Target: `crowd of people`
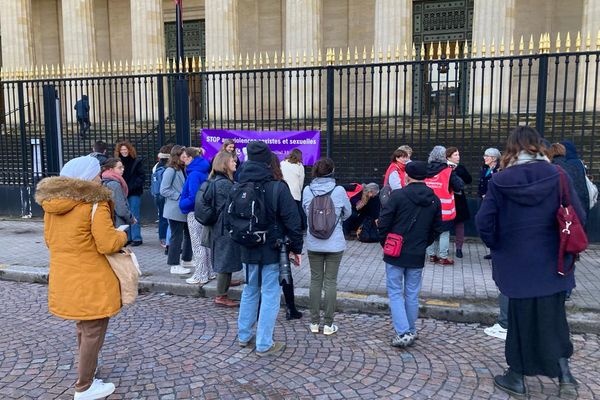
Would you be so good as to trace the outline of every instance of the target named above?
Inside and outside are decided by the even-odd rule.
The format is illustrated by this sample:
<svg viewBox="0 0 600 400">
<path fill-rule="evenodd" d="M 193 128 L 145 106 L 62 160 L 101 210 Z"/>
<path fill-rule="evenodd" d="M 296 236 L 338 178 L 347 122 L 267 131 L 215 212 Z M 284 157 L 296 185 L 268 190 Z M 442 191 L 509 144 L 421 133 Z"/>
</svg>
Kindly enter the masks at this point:
<svg viewBox="0 0 600 400">
<path fill-rule="evenodd" d="M 245 150 L 248 158 L 242 163 L 234 141 L 225 141 L 220 152 L 210 161 L 202 148 L 168 145 L 161 148 L 152 171 L 151 188 L 158 214 L 158 234 L 170 273 L 190 276 L 185 282 L 200 286 L 217 279 L 216 306 L 239 307 L 237 336 L 240 347 L 255 348 L 258 357 L 277 355 L 285 349 L 285 343 L 272 340 L 283 291 L 287 320 L 304 317 L 295 305 L 293 276 L 289 264 L 301 265 L 301 254 L 306 247 L 310 267 L 309 332 L 332 335 L 340 331 L 335 321 L 338 272 L 349 238 L 381 243 L 393 328 L 391 346 L 401 348 L 412 346 L 419 336 L 416 325 L 423 268 L 427 262 L 451 267 L 450 232 L 455 230 L 455 257 L 463 258 L 464 223 L 471 218 L 464 187 L 474 180 L 461 162 L 459 148 L 435 145 L 426 161 L 412 160 L 413 150 L 405 144 L 394 151 L 381 188 L 375 183 L 342 185 L 336 181 L 334 160 L 324 157 L 313 164 L 311 182 L 306 186 L 301 150 L 295 149 L 281 162 L 264 141 L 249 142 Z M 489 252 L 495 281 L 500 291 L 500 319 L 485 333 L 506 339 L 507 373 L 495 377 L 495 385 L 511 394 L 526 394 L 525 375 L 557 376 L 564 390 L 577 386 L 567 363 L 573 352 L 564 304 L 575 283 L 574 274 L 557 274 L 558 238 L 556 216 L 565 192 L 582 224 L 595 200 L 586 183 L 586 172 L 571 143 L 549 144 L 531 127 L 519 127 L 510 133 L 504 155 L 496 148 L 485 149 L 478 187 L 480 206 L 474 221 Z M 101 399 L 114 391 L 114 385 L 93 378 L 109 319 L 120 311 L 118 281 L 103 255 L 116 252 L 125 245 L 138 246 L 143 243 L 139 225 L 141 196 L 145 180 L 143 163 L 130 142 L 123 141 L 116 144 L 113 157 L 108 157 L 106 143 L 96 142 L 93 154 L 66 162 L 59 177 L 46 178 L 39 183 L 35 198 L 45 211 L 45 238 L 50 251 L 49 309 L 55 316 L 78 321 L 79 367 L 75 399 Z M 229 297 L 229 288 L 244 284 L 240 301 Z M 245 282 L 231 278 L 244 268 Z M 561 188 L 561 173 L 565 175 L 568 188 Z M 94 205 L 98 211 L 90 218 Z M 68 243 L 78 243 L 75 250 Z"/>
</svg>

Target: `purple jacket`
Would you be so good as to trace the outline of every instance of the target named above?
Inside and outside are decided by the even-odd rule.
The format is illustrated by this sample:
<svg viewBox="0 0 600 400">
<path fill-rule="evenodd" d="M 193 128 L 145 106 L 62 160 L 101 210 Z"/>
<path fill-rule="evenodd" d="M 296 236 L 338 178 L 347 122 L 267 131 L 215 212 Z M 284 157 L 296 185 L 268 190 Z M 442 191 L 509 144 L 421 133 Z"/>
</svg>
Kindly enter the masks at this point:
<svg viewBox="0 0 600 400">
<path fill-rule="evenodd" d="M 556 167 L 545 161 L 536 161 L 525 164 L 516 165 L 494 175 L 489 183 L 487 192 L 476 218 L 476 224 L 483 242 L 491 249 L 493 272 L 493 278 L 502 293 L 510 298 L 529 298 L 546 296 L 574 288 L 575 284 L 574 274 L 563 276 L 558 275 L 557 266 L 558 244 L 559 240 L 556 213 L 559 206 L 559 175 Z M 570 183 L 571 202 L 582 222 L 585 223 L 583 210 L 575 192 Z"/>
</svg>

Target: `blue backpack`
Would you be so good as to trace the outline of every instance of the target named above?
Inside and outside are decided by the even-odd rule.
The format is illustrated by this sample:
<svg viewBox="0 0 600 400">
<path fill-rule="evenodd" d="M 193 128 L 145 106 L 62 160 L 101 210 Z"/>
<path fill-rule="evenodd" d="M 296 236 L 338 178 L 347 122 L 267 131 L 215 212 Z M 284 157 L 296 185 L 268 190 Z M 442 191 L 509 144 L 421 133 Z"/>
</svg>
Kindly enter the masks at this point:
<svg viewBox="0 0 600 400">
<path fill-rule="evenodd" d="M 166 169 L 165 166 L 159 165 L 153 173 L 152 175 L 151 184 L 151 194 L 156 197 L 161 195 L 160 194 L 160 188 L 163 176 L 164 173 Z"/>
</svg>

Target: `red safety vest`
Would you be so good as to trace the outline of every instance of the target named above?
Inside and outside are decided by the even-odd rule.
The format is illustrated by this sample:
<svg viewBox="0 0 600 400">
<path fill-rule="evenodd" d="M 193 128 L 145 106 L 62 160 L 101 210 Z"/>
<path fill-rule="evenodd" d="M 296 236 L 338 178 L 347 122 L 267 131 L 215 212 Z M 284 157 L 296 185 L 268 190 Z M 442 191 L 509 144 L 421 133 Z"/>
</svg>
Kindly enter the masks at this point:
<svg viewBox="0 0 600 400">
<path fill-rule="evenodd" d="M 435 195 L 439 198 L 441 203 L 442 217 L 442 221 L 449 221 L 454 220 L 456 216 L 456 212 L 454 194 L 450 189 L 450 178 L 452 171 L 451 167 L 446 168 L 436 175 L 430 178 L 426 178 L 425 181 L 426 185 L 434 191 Z"/>
<path fill-rule="evenodd" d="M 405 165 L 400 163 L 394 162 L 392 162 L 389 166 L 386 172 L 384 179 L 384 186 L 389 184 L 389 176 L 390 176 L 392 172 L 396 171 L 398 172 L 401 183 L 402 188 L 406 187 L 405 178 Z"/>
</svg>

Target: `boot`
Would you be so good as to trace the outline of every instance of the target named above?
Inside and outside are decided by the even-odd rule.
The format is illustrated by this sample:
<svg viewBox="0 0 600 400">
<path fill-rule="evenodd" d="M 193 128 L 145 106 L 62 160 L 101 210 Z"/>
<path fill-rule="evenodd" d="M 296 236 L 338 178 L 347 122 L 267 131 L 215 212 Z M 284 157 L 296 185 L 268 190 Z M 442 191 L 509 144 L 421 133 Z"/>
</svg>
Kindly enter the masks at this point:
<svg viewBox="0 0 600 400">
<path fill-rule="evenodd" d="M 240 303 L 239 301 L 231 299 L 229 299 L 227 295 L 223 295 L 225 296 L 216 296 L 214 300 L 215 304 L 227 307 L 239 307 Z"/>
<path fill-rule="evenodd" d="M 560 391 L 562 395 L 566 392 L 574 392 L 578 386 L 578 382 L 571 373 L 569 368 L 568 359 L 566 358 L 559 358 L 559 364 L 560 370 L 559 381 Z"/>
<path fill-rule="evenodd" d="M 522 396 L 527 395 L 527 389 L 525 383 L 524 376 L 513 371 L 509 368 L 503 375 L 498 375 L 494 377 L 494 382 L 495 386 L 504 391 L 510 394 L 517 396 Z"/>
<path fill-rule="evenodd" d="M 295 302 L 294 294 L 293 277 L 288 284 L 283 284 L 282 287 L 286 304 L 286 320 L 298 319 L 302 318 L 303 314 L 296 309 Z"/>
</svg>

